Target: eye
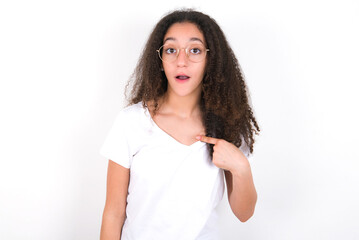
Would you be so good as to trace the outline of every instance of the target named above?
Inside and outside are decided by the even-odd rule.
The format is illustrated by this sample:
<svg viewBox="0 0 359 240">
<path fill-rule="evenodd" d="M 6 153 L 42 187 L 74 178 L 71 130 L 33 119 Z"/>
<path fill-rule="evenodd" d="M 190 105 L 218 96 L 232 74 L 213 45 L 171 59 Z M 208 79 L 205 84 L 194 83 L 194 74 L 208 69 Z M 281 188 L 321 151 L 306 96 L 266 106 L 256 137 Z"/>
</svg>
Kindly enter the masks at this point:
<svg viewBox="0 0 359 240">
<path fill-rule="evenodd" d="M 191 48 L 190 51 L 191 54 L 193 54 L 197 55 L 201 53 L 201 49 L 199 48 Z"/>
<path fill-rule="evenodd" d="M 165 49 L 165 53 L 168 54 L 174 54 L 178 51 L 174 48 L 170 47 L 166 48 Z"/>
</svg>

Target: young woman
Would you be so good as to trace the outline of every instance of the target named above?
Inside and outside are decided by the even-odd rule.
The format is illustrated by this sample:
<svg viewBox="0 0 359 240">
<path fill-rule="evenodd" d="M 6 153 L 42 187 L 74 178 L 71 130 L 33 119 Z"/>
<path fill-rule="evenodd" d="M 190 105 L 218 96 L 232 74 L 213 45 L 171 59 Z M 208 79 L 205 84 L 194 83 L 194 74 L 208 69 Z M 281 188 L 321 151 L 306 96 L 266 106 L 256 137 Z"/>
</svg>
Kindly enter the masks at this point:
<svg viewBox="0 0 359 240">
<path fill-rule="evenodd" d="M 254 136 L 260 131 L 251 109 L 245 83 L 237 60 L 220 28 L 213 19 L 202 13 L 190 10 L 183 10 L 170 13 L 159 21 L 150 36 L 132 79 L 134 80 L 128 106 L 120 111 L 110 132 L 101 150 L 101 154 L 109 159 L 106 202 L 102 220 L 101 239 L 172 239 L 218 239 L 218 226 L 215 208 L 222 199 L 224 192 L 224 178 L 227 184 L 229 204 L 234 214 L 240 221 L 245 222 L 253 215 L 257 198 L 250 167 L 247 157 L 253 152 Z"/>
</svg>

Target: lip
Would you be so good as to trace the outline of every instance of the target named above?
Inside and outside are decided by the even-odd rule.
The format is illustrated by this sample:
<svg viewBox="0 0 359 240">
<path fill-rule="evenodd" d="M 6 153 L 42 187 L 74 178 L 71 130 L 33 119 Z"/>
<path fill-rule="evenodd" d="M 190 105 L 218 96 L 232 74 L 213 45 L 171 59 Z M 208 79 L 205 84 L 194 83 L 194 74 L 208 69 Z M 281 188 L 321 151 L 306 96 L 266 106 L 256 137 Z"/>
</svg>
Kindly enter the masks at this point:
<svg viewBox="0 0 359 240">
<path fill-rule="evenodd" d="M 175 78 L 176 81 L 181 83 L 186 82 L 190 79 L 190 75 L 189 77 L 188 75 L 183 73 L 180 73 L 176 75 Z M 183 79 L 182 79 L 179 77 L 188 77 Z"/>
</svg>

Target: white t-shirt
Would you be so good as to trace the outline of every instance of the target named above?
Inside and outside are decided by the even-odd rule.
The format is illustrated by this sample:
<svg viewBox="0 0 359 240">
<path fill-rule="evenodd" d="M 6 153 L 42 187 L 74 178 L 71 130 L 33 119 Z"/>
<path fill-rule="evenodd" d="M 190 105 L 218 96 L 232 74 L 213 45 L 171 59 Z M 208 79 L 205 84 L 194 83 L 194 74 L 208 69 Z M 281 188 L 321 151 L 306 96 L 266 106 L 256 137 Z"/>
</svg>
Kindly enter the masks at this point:
<svg viewBox="0 0 359 240">
<path fill-rule="evenodd" d="M 122 109 L 119 113 L 100 151 L 101 155 L 121 165 L 126 168 L 130 168 L 130 179 L 127 198 L 126 217 L 122 231 L 121 240 L 174 240 L 178 239 L 189 240 L 193 239 L 202 240 L 219 239 L 218 232 L 217 215 L 215 209 L 222 198 L 224 193 L 224 171 L 213 164 L 205 142 L 198 141 L 189 146 L 180 143 L 156 125 L 147 108 L 143 108 L 141 102 Z"/>
</svg>

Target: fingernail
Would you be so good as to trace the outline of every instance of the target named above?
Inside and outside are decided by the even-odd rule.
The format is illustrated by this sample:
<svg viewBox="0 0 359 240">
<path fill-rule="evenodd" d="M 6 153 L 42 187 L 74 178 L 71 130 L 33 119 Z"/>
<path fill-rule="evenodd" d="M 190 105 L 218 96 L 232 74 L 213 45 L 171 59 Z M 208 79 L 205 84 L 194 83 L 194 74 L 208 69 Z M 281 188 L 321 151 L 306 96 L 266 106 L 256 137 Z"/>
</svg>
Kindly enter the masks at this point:
<svg viewBox="0 0 359 240">
<path fill-rule="evenodd" d="M 201 139 L 201 136 L 196 136 L 196 139 L 199 140 Z"/>
</svg>

